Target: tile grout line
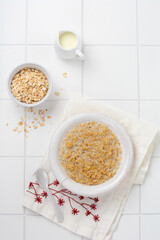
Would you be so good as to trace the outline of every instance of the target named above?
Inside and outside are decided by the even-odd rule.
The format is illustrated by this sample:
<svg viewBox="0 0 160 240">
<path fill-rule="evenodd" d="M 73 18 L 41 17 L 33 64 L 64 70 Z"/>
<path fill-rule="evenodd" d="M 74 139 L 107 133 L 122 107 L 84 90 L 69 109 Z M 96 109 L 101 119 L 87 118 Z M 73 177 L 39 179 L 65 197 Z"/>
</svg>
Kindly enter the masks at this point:
<svg viewBox="0 0 160 240">
<path fill-rule="evenodd" d="M 0 213 L 0 216 L 24 216 L 24 214 L 22 213 Z"/>
<path fill-rule="evenodd" d="M 102 47 L 100 46 L 105 47 L 103 46 L 110 47 L 135 47 L 138 45 L 136 44 L 95 44 L 97 43 L 93 44 L 85 43 L 82 45 L 90 47 Z M 52 43 L 27 43 L 28 46 L 53 46 L 56 44 Z M 0 46 L 24 46 L 27 44 L 23 43 L 10 43 L 4 44 L 6 43 L 0 43 Z M 160 44 L 139 44 L 140 47 L 160 47 Z"/>
<path fill-rule="evenodd" d="M 141 217 L 143 214 L 141 212 L 141 184 L 139 187 L 139 240 L 141 240 Z"/>
<path fill-rule="evenodd" d="M 69 99 L 70 98 L 66 98 L 62 99 L 48 99 L 44 100 L 47 102 L 52 101 L 68 101 Z M 7 98 L 3 99 L 0 98 L 0 101 L 12 101 L 12 99 L 11 98 Z"/>
<path fill-rule="evenodd" d="M 14 156 L 16 155 L 12 156 L 14 155 L 10 156 L 1 156 L 0 154 L 0 158 L 23 158 L 24 156 L 25 155 L 19 156 Z M 37 156 L 39 155 L 34 156 L 28 155 L 30 156 L 26 156 L 26 158 L 42 158 L 45 156 Z M 158 158 L 159 160 L 160 156 L 152 156 L 152 158 Z"/>
<path fill-rule="evenodd" d="M 0 216 L 24 216 L 24 214 L 22 213 L 0 213 Z M 141 213 L 141 216 L 156 216 L 156 215 L 160 216 L 160 212 L 156 213 Z M 139 216 L 139 213 L 122 213 L 123 216 Z M 42 216 L 37 214 L 37 215 L 30 213 L 26 213 L 25 216 L 27 215 L 28 216 Z"/>
<path fill-rule="evenodd" d="M 137 20 L 137 93 L 138 97 L 137 95 L 138 99 L 138 119 L 140 119 L 140 86 L 139 71 L 139 41 L 138 26 L 138 11 L 137 13 L 138 9 L 137 9 L 136 11 L 137 15 L 136 13 L 137 17 L 136 16 Z M 138 4 L 137 1 L 139 0 L 136 0 L 136 5 Z M 135 7 L 138 8 L 137 6 Z"/>
<path fill-rule="evenodd" d="M 139 25 L 138 18 L 138 0 L 136 0 L 136 21 L 137 37 L 137 85 L 138 101 L 138 119 L 140 119 L 140 85 L 139 70 L 139 27 L 138 23 Z M 139 240 L 141 240 L 141 184 L 139 187 Z"/>
<path fill-rule="evenodd" d="M 27 61 L 27 38 L 28 22 L 28 0 L 26 0 L 26 9 L 25 24 L 25 64 Z M 24 133 L 24 195 L 25 193 L 25 175 L 26 159 L 26 143 L 25 130 Z M 25 240 L 25 230 L 26 232 L 25 225 L 25 215 L 26 211 L 24 207 L 23 225 L 23 240 Z M 26 123 L 26 108 L 24 108 L 24 120 Z"/>
<path fill-rule="evenodd" d="M 83 29 L 83 24 L 84 18 L 83 20 L 84 13 L 83 15 L 84 6 L 84 2 L 85 1 L 81 0 L 81 34 L 82 44 L 83 44 L 83 39 L 84 41 L 83 36 L 84 38 Z M 83 75 L 84 65 L 84 61 L 82 61 L 81 66 L 81 96 L 83 96 L 84 92 L 84 82 Z M 85 240 L 86 239 L 82 236 L 80 236 L 80 238 L 81 240 Z M 85 45 L 82 45 L 82 47 L 82 48 L 84 52 L 84 47 L 83 46 Z"/>
<path fill-rule="evenodd" d="M 81 34 L 82 44 L 84 39 L 83 27 L 83 23 L 84 19 L 83 20 L 84 13 L 83 15 L 84 6 L 84 2 L 85 1 L 81 0 Z M 84 94 L 84 81 L 83 77 L 84 67 L 84 61 L 82 61 L 81 66 L 81 96 L 85 95 Z M 82 47 L 82 48 L 84 52 L 84 47 Z"/>
<path fill-rule="evenodd" d="M 128 101 L 132 102 L 136 102 L 138 100 L 136 99 L 106 99 L 108 98 L 104 99 L 106 98 L 99 99 L 101 98 L 90 98 L 88 97 L 89 100 L 104 101 L 113 101 L 117 102 L 115 101 L 122 102 Z M 148 102 L 150 101 L 155 102 L 159 102 L 160 100 L 160 99 L 139 99 L 140 102 L 145 102 L 149 101 Z M 69 99 L 70 98 L 65 98 L 63 99 L 47 99 L 46 102 L 57 101 L 68 101 Z M 8 98 L 4 99 L 1 99 L 0 97 L 0 101 L 11 101 L 13 100 Z"/>
</svg>

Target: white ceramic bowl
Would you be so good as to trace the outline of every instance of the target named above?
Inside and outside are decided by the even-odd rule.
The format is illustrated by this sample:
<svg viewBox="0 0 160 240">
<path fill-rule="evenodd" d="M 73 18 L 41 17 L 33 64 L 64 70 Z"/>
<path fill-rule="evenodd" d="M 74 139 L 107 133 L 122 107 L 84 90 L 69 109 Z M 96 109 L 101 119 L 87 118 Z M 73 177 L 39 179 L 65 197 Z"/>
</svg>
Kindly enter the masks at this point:
<svg viewBox="0 0 160 240">
<path fill-rule="evenodd" d="M 38 64 L 32 63 L 25 63 L 23 64 L 22 64 L 18 66 L 14 69 L 12 71 L 9 76 L 8 80 L 7 85 L 8 92 L 10 96 L 14 101 L 22 106 L 27 107 L 32 107 L 37 106 L 43 103 L 49 96 L 51 92 L 52 88 L 52 80 L 50 75 L 46 69 L 42 66 Z M 42 99 L 38 102 L 31 104 L 29 104 L 21 102 L 14 97 L 11 91 L 11 83 L 14 76 L 14 75 L 24 68 L 33 68 L 38 70 L 44 73 L 48 81 L 49 85 L 49 87 L 47 93 L 43 99 Z"/>
<path fill-rule="evenodd" d="M 66 188 L 75 193 L 79 195 L 88 196 L 94 196 L 107 194 L 114 190 L 120 184 L 121 184 L 128 175 L 132 165 L 133 161 L 133 149 L 131 141 L 125 130 L 117 122 L 110 118 L 104 115 L 95 113 L 84 113 L 76 116 L 71 118 L 63 123 L 56 132 L 51 142 L 49 154 L 49 157 L 52 169 L 55 176 L 62 185 Z M 95 121 L 107 125 L 113 132 L 118 138 L 121 144 L 122 150 L 122 158 L 120 167 L 115 175 L 110 179 L 102 184 L 90 186 L 78 183 L 69 178 L 66 174 L 59 160 L 58 151 L 59 153 L 59 147 L 63 138 L 68 131 L 76 125 L 81 122 L 85 122 L 88 121 Z"/>
</svg>

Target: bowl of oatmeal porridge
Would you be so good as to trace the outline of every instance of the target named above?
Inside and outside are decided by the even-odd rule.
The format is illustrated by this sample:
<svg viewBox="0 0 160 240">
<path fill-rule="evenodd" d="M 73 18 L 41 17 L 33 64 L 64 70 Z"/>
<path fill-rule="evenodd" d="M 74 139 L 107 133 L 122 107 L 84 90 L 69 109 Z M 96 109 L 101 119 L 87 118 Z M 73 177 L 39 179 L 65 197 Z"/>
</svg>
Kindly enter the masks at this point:
<svg viewBox="0 0 160 240">
<path fill-rule="evenodd" d="M 7 88 L 10 96 L 14 101 L 22 106 L 29 107 L 33 107 L 39 105 L 45 101 L 49 96 L 51 92 L 52 88 L 52 80 L 50 75 L 46 69 L 42 66 L 38 64 L 32 63 L 26 63 L 18 66 L 12 71 L 8 79 Z"/>
<path fill-rule="evenodd" d="M 93 196 L 106 194 L 112 191 L 123 182 L 129 173 L 133 162 L 133 149 L 131 141 L 129 137 L 121 125 L 112 119 L 104 115 L 95 113 L 83 113 L 69 119 L 60 126 L 51 142 L 49 156 L 50 161 L 53 172 L 56 177 L 63 186 L 73 192 L 85 196 Z"/>
</svg>

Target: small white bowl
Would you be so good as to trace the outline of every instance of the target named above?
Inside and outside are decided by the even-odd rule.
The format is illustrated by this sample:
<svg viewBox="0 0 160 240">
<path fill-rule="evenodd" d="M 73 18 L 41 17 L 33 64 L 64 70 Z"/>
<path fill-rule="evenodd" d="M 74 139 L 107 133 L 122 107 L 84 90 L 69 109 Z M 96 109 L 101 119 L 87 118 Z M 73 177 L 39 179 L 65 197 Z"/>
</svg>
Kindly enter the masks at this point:
<svg viewBox="0 0 160 240">
<path fill-rule="evenodd" d="M 7 85 L 8 92 L 11 98 L 17 103 L 22 106 L 27 107 L 34 107 L 39 105 L 43 103 L 49 96 L 51 92 L 52 88 L 52 80 L 50 75 L 46 69 L 42 66 L 38 64 L 32 63 L 25 63 L 23 64 L 22 64 L 18 66 L 14 69 L 12 71 L 9 76 L 8 80 Z M 11 83 L 14 76 L 14 75 L 24 68 L 33 68 L 38 70 L 44 73 L 48 81 L 49 87 L 47 92 L 45 96 L 39 101 L 35 103 L 31 104 L 24 103 L 16 99 L 13 95 L 11 91 Z"/>
<path fill-rule="evenodd" d="M 94 196 L 107 194 L 114 190 L 118 186 L 123 182 L 128 175 L 130 171 L 131 167 L 133 163 L 133 149 L 131 141 L 129 137 L 126 132 L 121 125 L 112 119 L 104 115 L 95 113 L 84 113 L 76 116 L 71 118 L 63 123 L 56 132 L 51 142 L 50 146 L 49 157 L 52 169 L 55 176 L 64 187 L 75 193 L 79 195 L 88 196 Z M 95 121 L 104 124 L 111 129 L 113 133 L 117 136 L 121 144 L 122 150 L 122 158 L 120 167 L 115 175 L 110 179 L 102 184 L 89 186 L 87 185 L 78 183 L 69 178 L 66 174 L 59 160 L 59 147 L 63 138 L 69 130 L 73 128 L 76 125 L 82 122 L 86 122 L 87 121 Z"/>
</svg>

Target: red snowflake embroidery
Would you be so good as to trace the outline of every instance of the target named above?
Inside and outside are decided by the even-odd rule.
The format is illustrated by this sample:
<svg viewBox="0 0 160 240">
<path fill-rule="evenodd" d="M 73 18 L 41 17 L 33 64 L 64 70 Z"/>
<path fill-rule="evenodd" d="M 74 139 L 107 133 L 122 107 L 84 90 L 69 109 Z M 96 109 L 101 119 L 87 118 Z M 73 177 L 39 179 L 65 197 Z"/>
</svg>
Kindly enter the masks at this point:
<svg viewBox="0 0 160 240">
<path fill-rule="evenodd" d="M 96 203 L 99 201 L 98 197 L 92 198 L 90 197 L 88 198 L 94 200 L 95 204 Z"/>
<path fill-rule="evenodd" d="M 72 214 L 74 215 L 78 215 L 79 211 L 75 208 L 72 209 Z"/>
<path fill-rule="evenodd" d="M 60 185 L 59 184 L 59 181 L 57 179 L 52 183 L 56 186 Z"/>
<path fill-rule="evenodd" d="M 98 197 L 95 197 L 94 200 L 96 204 L 99 200 Z"/>
<path fill-rule="evenodd" d="M 35 199 L 35 202 L 42 203 L 42 198 L 39 196 L 38 195 Z"/>
<path fill-rule="evenodd" d="M 92 211 L 97 209 L 97 205 L 95 204 L 99 201 L 98 197 L 93 198 L 89 197 L 79 196 L 78 195 L 73 193 L 67 189 L 62 189 L 58 190 L 53 187 L 56 186 L 56 188 L 59 184 L 58 180 L 55 180 L 48 185 L 51 192 L 53 196 L 57 198 L 58 204 L 61 206 L 63 206 L 65 202 L 64 198 L 68 199 L 69 204 L 71 208 L 71 213 L 74 215 L 78 215 L 79 211 L 80 212 L 74 205 L 78 205 L 83 209 L 85 210 L 85 215 L 88 216 L 90 215 L 94 218 L 92 219 L 96 222 L 101 220 L 98 219 L 100 219 L 99 215 L 94 215 Z M 39 203 L 37 204 L 42 204 L 42 198 L 46 199 L 48 196 L 48 194 L 40 188 L 38 183 L 36 182 L 30 182 L 27 192 L 35 196 L 35 202 Z M 92 201 L 94 201 L 94 203 L 88 203 L 88 199 Z M 59 195 L 60 193 L 63 197 L 60 198 Z M 81 201 L 84 200 L 84 202 Z M 41 189 L 41 193 L 40 191 Z"/>
<path fill-rule="evenodd" d="M 34 186 L 32 182 L 30 182 L 28 187 L 29 189 L 33 189 Z"/>
<path fill-rule="evenodd" d="M 98 215 L 94 215 L 93 218 L 95 222 L 99 221 L 99 216 Z"/>
<path fill-rule="evenodd" d="M 90 207 L 92 210 L 96 210 L 96 205 L 94 203 L 90 205 Z"/>
<path fill-rule="evenodd" d="M 79 196 L 79 199 L 82 200 L 84 199 L 84 196 Z"/>
<path fill-rule="evenodd" d="M 59 198 L 58 200 L 58 204 L 61 206 L 63 206 L 65 202 L 63 199 Z"/>
<path fill-rule="evenodd" d="M 87 216 L 91 214 L 91 213 L 88 209 L 85 214 Z"/>
<path fill-rule="evenodd" d="M 44 192 L 40 195 L 43 197 L 47 198 L 48 196 L 47 192 L 43 191 Z"/>
</svg>

